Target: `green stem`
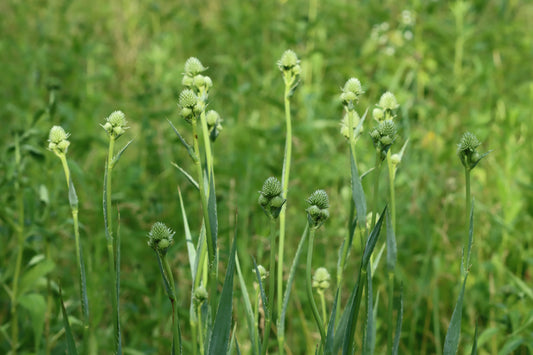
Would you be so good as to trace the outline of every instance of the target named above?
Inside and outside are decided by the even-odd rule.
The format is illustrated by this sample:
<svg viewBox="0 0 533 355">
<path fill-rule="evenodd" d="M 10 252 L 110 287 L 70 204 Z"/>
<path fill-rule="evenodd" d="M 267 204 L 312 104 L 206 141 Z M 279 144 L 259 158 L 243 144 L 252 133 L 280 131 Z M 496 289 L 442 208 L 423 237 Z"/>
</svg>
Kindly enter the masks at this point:
<svg viewBox="0 0 533 355">
<path fill-rule="evenodd" d="M 388 326 L 387 331 L 387 353 L 391 354 L 392 349 L 393 337 L 393 306 L 394 284 L 394 279 L 395 273 L 394 269 L 392 270 L 388 270 L 388 298 L 387 321 Z M 395 180 L 395 167 L 392 163 L 391 154 L 390 148 L 387 153 L 387 163 L 389 175 L 390 210 L 391 220 L 393 231 L 396 231 L 396 215 L 395 192 L 394 184 Z"/>
<path fill-rule="evenodd" d="M 372 211 L 371 228 L 370 226 L 371 231 L 374 228 L 376 220 L 377 212 L 377 205 L 379 189 L 379 180 L 381 169 L 381 153 L 380 151 L 376 151 L 375 168 L 375 178 L 374 182 L 373 203 L 371 211 Z"/>
<path fill-rule="evenodd" d="M 292 84 L 294 80 L 289 80 L 285 79 L 284 103 L 285 109 L 286 131 L 286 137 L 284 159 L 282 174 L 282 181 L 283 195 L 286 200 L 288 197 L 288 190 L 292 150 L 292 125 L 291 120 L 290 97 Z M 284 251 L 284 245 L 286 222 L 286 205 L 284 205 L 279 216 L 280 224 L 278 258 L 277 281 L 277 309 L 279 315 L 282 311 L 283 285 L 283 273 Z M 282 339 L 284 339 L 283 328 L 281 326 L 282 332 L 278 332 L 279 355 L 283 355 L 284 351 L 284 345 Z"/>
<path fill-rule="evenodd" d="M 269 272 L 269 285 L 268 312 L 265 324 L 265 330 L 262 348 L 261 353 L 262 355 L 266 354 L 268 347 L 268 343 L 270 335 L 272 320 L 273 316 L 275 289 L 275 272 L 276 270 L 275 263 L 276 227 L 276 220 L 272 218 L 270 220 L 270 242 L 271 246 Z"/>
<path fill-rule="evenodd" d="M 121 338 L 119 324 L 119 314 L 117 289 L 116 258 L 115 258 L 117 247 L 115 238 L 113 236 L 112 202 L 112 182 L 113 158 L 115 139 L 111 134 L 110 137 L 107 161 L 106 186 L 106 212 L 107 234 L 107 248 L 109 263 L 110 283 L 110 288 L 112 295 L 112 306 L 114 337 L 115 348 L 118 353 L 121 353 Z"/>
<path fill-rule="evenodd" d="M 321 306 L 322 315 L 322 319 L 324 319 L 324 327 L 326 326 L 326 322 L 327 316 L 325 299 L 324 292 L 319 290 L 318 292 L 320 300 Z"/>
<path fill-rule="evenodd" d="M 200 354 L 203 355 L 205 352 L 204 348 L 203 333 L 202 325 L 201 304 L 197 306 L 198 331 L 199 333 L 198 336 L 198 337 L 200 345 Z M 196 349 L 196 346 L 193 347 Z"/>
<path fill-rule="evenodd" d="M 313 295 L 312 288 L 312 280 L 311 276 L 312 260 L 313 248 L 315 232 L 315 228 L 310 228 L 309 234 L 308 249 L 306 269 L 306 287 L 307 295 L 309 302 L 311 306 L 312 312 L 321 335 L 321 344 L 326 340 L 326 335 L 322 320 L 320 315 Z"/>
<path fill-rule="evenodd" d="M 179 329 L 179 316 L 177 300 L 177 296 L 175 287 L 174 280 L 170 266 L 165 256 L 160 255 L 158 254 L 158 258 L 159 256 L 163 263 L 163 277 L 165 277 L 166 281 L 170 288 L 168 296 L 172 306 L 173 313 L 172 317 L 173 345 L 177 344 L 177 349 L 181 349 L 181 345 Z M 178 354 L 182 352 L 178 350 Z"/>
<path fill-rule="evenodd" d="M 21 180 L 21 158 L 19 138 L 17 134 L 15 138 L 15 159 L 16 171 L 15 190 L 18 219 L 18 223 L 15 228 L 17 236 L 18 247 L 17 252 L 15 268 L 13 280 L 11 303 L 12 325 L 12 334 L 11 338 L 12 354 L 16 355 L 18 347 L 18 306 L 18 283 L 21 270 L 24 245 L 24 202 L 23 193 L 20 182 Z"/>
</svg>

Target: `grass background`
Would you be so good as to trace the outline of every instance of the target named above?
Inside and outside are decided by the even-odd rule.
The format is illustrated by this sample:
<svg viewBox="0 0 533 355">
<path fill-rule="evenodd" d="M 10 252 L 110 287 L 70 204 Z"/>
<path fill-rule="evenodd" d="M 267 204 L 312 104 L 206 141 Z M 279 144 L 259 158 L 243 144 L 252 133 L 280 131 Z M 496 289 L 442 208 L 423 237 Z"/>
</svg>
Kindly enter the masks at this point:
<svg viewBox="0 0 533 355">
<path fill-rule="evenodd" d="M 338 99 L 340 88 L 351 75 L 360 79 L 366 91 L 358 110 L 371 109 L 385 90 L 394 92 L 400 104 L 400 143 L 411 140 L 397 177 L 398 225 L 398 273 L 404 288 L 405 313 L 400 353 L 439 353 L 459 289 L 460 256 L 465 227 L 463 170 L 456 155 L 456 145 L 465 130 L 473 131 L 483 143 L 481 151 L 494 150 L 474 171 L 472 190 L 476 200 L 474 259 L 466 293 L 461 352 L 469 351 L 476 319 L 479 323 L 481 353 L 528 353 L 533 347 L 532 235 L 533 217 L 532 149 L 533 53 L 533 4 L 527 1 L 473 1 L 461 3 L 438 1 L 235 1 L 187 1 L 171 2 L 94 0 L 90 2 L 6 0 L 0 3 L 0 61 L 3 73 L 0 88 L 0 261 L 0 283 L 10 286 L 17 244 L 7 220 L 15 215 L 13 183 L 17 175 L 22 178 L 26 213 L 26 243 L 23 266 L 44 252 L 47 240 L 55 267 L 49 272 L 53 279 L 61 279 L 70 314 L 77 315 L 75 256 L 63 173 L 55 156 L 45 150 L 49 127 L 58 123 L 72 134 L 68 157 L 78 192 L 92 313 L 104 353 L 111 348 L 108 296 L 105 291 L 106 259 L 101 197 L 107 137 L 99 124 L 116 108 L 125 111 L 131 128 L 125 136 L 136 139 L 115 169 L 113 199 L 120 209 L 122 241 L 122 320 L 126 352 L 163 353 L 170 343 L 169 311 L 152 251 L 146 245 L 146 235 L 152 223 L 161 220 L 179 232 L 170 255 L 186 320 L 190 286 L 185 245 L 176 188 L 181 187 L 193 229 L 198 231 L 201 212 L 197 194 L 169 162 L 175 161 L 190 171 L 192 164 L 166 121 L 168 117 L 186 136 L 187 124 L 179 119 L 176 105 L 185 60 L 192 55 L 201 59 L 213 81 L 210 103 L 222 115 L 224 128 L 215 145 L 221 255 L 227 255 L 237 208 L 240 255 L 260 255 L 268 230 L 267 221 L 256 202 L 263 180 L 272 174 L 280 178 L 285 134 L 282 96 L 283 80 L 275 63 L 288 47 L 302 58 L 302 83 L 293 99 L 293 154 L 288 215 L 287 254 L 291 259 L 305 223 L 304 199 L 317 188 L 324 188 L 330 196 L 332 217 L 317 237 L 315 264 L 326 266 L 333 273 L 347 223 L 350 194 L 347 144 L 338 132 L 342 108 Z M 306 327 L 298 294 L 292 300 L 286 338 L 294 354 L 306 353 Z M 357 145 L 362 172 L 373 166 L 372 139 L 365 134 Z M 29 131 L 23 147 L 23 164 L 18 175 L 13 156 L 14 136 Z M 9 334 L 9 296 L 0 290 L 0 324 L 3 334 Z M 34 350 L 32 318 L 28 315 L 20 330 L 23 349 Z M 48 103 L 51 88 L 57 88 L 55 112 L 38 116 Z M 59 309 L 54 305 L 50 333 L 60 332 Z M 46 283 L 37 278 L 29 290 L 46 295 Z M 252 281 L 251 258 L 240 258 L 247 277 Z M 245 319 L 235 315 L 246 350 Z M 356 247 L 347 265 L 355 270 L 358 260 Z M 378 344 L 384 344 L 385 329 L 378 324 Z M 10 349 L 5 337 L 0 337 L 0 353 Z M 411 11 L 413 23 L 401 19 L 403 10 Z M 54 351 L 61 351 L 64 342 L 61 338 Z"/>
</svg>

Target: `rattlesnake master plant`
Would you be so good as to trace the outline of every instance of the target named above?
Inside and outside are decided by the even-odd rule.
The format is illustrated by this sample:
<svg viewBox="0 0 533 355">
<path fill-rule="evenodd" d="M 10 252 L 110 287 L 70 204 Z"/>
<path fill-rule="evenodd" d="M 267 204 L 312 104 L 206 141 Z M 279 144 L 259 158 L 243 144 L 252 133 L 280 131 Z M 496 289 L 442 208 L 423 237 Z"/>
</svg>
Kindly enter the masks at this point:
<svg viewBox="0 0 533 355">
<path fill-rule="evenodd" d="M 489 152 L 481 154 L 476 149 L 482 144 L 475 135 L 469 132 L 463 134 L 458 147 L 457 153 L 463 166 L 468 170 L 472 170 Z"/>
<path fill-rule="evenodd" d="M 324 190 L 317 190 L 311 194 L 307 200 L 309 206 L 306 210 L 310 226 L 315 229 L 319 228 L 329 217 L 329 200 L 327 194 Z"/>
<path fill-rule="evenodd" d="M 49 132 L 49 136 L 48 143 L 49 141 L 48 149 L 58 155 L 66 154 L 69 146 L 70 142 L 67 138 L 71 135 L 64 130 L 61 126 L 53 126 Z"/>
<path fill-rule="evenodd" d="M 280 181 L 274 177 L 270 177 L 266 179 L 263 185 L 258 201 L 265 213 L 268 217 L 274 219 L 278 218 L 282 208 L 286 201 L 283 197 L 282 192 L 282 187 Z"/>
<path fill-rule="evenodd" d="M 162 222 L 157 222 L 152 226 L 151 230 L 148 234 L 148 245 L 157 252 L 163 255 L 167 254 L 168 248 L 174 243 L 173 237 L 175 233 Z"/>
<path fill-rule="evenodd" d="M 123 112 L 119 110 L 113 112 L 106 118 L 106 122 L 101 126 L 105 129 L 109 136 L 115 139 L 119 138 L 119 137 L 125 133 L 126 129 L 128 129 L 127 125 L 127 121 Z"/>
</svg>

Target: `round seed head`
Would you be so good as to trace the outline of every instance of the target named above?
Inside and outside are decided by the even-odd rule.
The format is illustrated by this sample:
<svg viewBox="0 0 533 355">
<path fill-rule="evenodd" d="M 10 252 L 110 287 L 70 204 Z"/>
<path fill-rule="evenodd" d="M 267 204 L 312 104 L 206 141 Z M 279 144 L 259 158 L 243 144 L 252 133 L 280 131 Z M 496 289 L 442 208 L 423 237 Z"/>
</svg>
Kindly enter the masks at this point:
<svg viewBox="0 0 533 355">
<path fill-rule="evenodd" d="M 312 286 L 315 288 L 318 288 L 319 291 L 323 291 L 330 287 L 330 281 L 331 277 L 329 273 L 326 268 L 322 267 L 319 267 L 315 272 L 313 276 Z"/>
<path fill-rule="evenodd" d="M 281 184 L 277 178 L 273 177 L 268 177 L 265 181 L 263 185 L 261 193 L 266 197 L 270 199 L 281 194 L 282 190 L 282 188 Z"/>
<path fill-rule="evenodd" d="M 469 132 L 466 132 L 462 137 L 458 147 L 459 152 L 475 152 L 477 148 L 481 143 L 480 142 L 475 135 Z"/>
<path fill-rule="evenodd" d="M 374 108 L 372 112 L 372 115 L 375 120 L 379 122 L 382 121 L 382 120 L 384 116 L 383 110 L 379 108 Z"/>
<path fill-rule="evenodd" d="M 198 101 L 198 99 L 196 95 L 193 91 L 189 89 L 185 89 L 180 93 L 179 98 L 179 105 L 183 108 L 185 108 L 194 109 Z"/>
<path fill-rule="evenodd" d="M 109 123 L 114 127 L 123 127 L 125 126 L 127 122 L 125 116 L 125 115 L 122 111 L 118 110 L 113 112 L 106 119 L 108 123 Z"/>
<path fill-rule="evenodd" d="M 316 206 L 321 210 L 329 208 L 329 201 L 327 193 L 323 190 L 319 189 L 312 193 L 307 200 L 308 204 L 311 206 Z"/>
<path fill-rule="evenodd" d="M 399 105 L 395 97 L 391 92 L 387 91 L 381 97 L 379 101 L 379 105 L 382 109 L 387 110 L 393 110 L 399 107 Z"/>
<path fill-rule="evenodd" d="M 208 126 L 212 127 L 213 126 L 220 122 L 221 119 L 219 114 L 215 111 L 213 110 L 211 110 L 206 113 L 206 119 Z"/>
<path fill-rule="evenodd" d="M 53 126 L 50 131 L 49 134 L 49 142 L 57 144 L 65 140 L 69 137 L 69 134 L 65 132 L 65 130 L 60 126 Z"/>
<path fill-rule="evenodd" d="M 194 76 L 206 70 L 207 68 L 203 66 L 199 59 L 195 57 L 190 57 L 185 63 L 185 74 L 190 76 Z"/>
<path fill-rule="evenodd" d="M 394 165 L 398 165 L 401 161 L 401 155 L 396 153 L 391 156 L 391 163 Z"/>
<path fill-rule="evenodd" d="M 278 67 L 279 65 L 280 70 L 289 70 L 295 67 L 299 64 L 299 61 L 297 56 L 295 52 L 289 49 L 290 50 L 287 50 L 283 53 L 281 58 L 278 62 Z"/>
<path fill-rule="evenodd" d="M 381 137 L 385 136 L 394 137 L 396 133 L 396 126 L 393 120 L 389 119 L 381 122 L 380 123 L 377 129 Z"/>
<path fill-rule="evenodd" d="M 169 247 L 173 244 L 173 237 L 175 233 L 162 222 L 156 222 L 152 227 L 150 232 L 148 234 L 148 245 L 155 250 L 165 253 Z"/>
<path fill-rule="evenodd" d="M 364 93 L 360 81 L 356 78 L 350 78 L 345 84 L 343 88 L 343 92 L 346 93 L 350 92 L 353 93 L 357 97 Z"/>
</svg>

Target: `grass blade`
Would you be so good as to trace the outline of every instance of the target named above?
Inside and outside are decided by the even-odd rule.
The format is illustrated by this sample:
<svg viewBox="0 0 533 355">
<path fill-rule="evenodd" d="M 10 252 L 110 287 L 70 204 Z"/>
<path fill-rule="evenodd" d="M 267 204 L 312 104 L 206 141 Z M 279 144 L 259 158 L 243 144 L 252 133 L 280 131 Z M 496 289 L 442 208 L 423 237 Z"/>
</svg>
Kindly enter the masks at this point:
<svg viewBox="0 0 533 355">
<path fill-rule="evenodd" d="M 324 348 L 325 350 L 325 355 L 333 355 L 334 353 L 334 330 L 337 307 L 337 303 L 339 298 L 339 288 L 337 288 L 336 294 L 334 300 L 330 317 L 328 325 L 327 334 Z"/>
<path fill-rule="evenodd" d="M 73 336 L 70 325 L 67 312 L 64 303 L 62 295 L 62 289 L 60 285 L 59 288 L 59 293 L 60 303 L 65 331 L 66 338 L 67 342 L 67 354 L 70 355 L 76 355 L 78 354 Z"/>
<path fill-rule="evenodd" d="M 397 318 L 395 334 L 392 351 L 392 355 L 397 355 L 398 353 L 400 338 L 403 319 L 403 285 L 400 289 L 400 295 L 399 299 L 394 308 L 397 310 Z"/>
<path fill-rule="evenodd" d="M 194 187 L 198 190 L 199 190 L 199 184 L 195 181 L 193 177 L 182 168 L 180 166 L 173 162 L 170 163 L 179 170 Z"/>
<path fill-rule="evenodd" d="M 227 352 L 231 329 L 232 313 L 233 283 L 235 265 L 236 243 L 236 237 L 237 231 L 235 231 L 235 236 L 232 245 L 228 265 L 216 315 L 207 353 L 210 355 L 215 355 Z"/>
<path fill-rule="evenodd" d="M 459 342 L 461 328 L 462 310 L 465 287 L 468 275 L 465 276 L 462 287 L 458 299 L 453 312 L 451 320 L 445 339 L 444 347 L 443 351 L 443 355 L 455 355 L 457 351 Z"/>
<path fill-rule="evenodd" d="M 476 319 L 475 331 L 474 335 L 474 339 L 472 348 L 471 355 L 477 355 L 477 351 L 478 327 L 478 323 Z"/>
<path fill-rule="evenodd" d="M 190 230 L 186 213 L 181 192 L 180 188 L 178 186 L 178 193 L 180 205 L 181 208 L 184 227 L 184 231 L 187 248 L 188 255 L 191 272 L 191 279 L 195 280 L 194 279 L 195 275 L 196 253 L 196 249 L 195 249 Z"/>
<path fill-rule="evenodd" d="M 371 232 L 367 240 L 364 251 L 362 261 L 362 269 L 366 269 L 377 242 L 380 232 L 384 216 L 387 210 L 387 207 L 385 207 L 382 212 L 378 221 Z"/>
<path fill-rule="evenodd" d="M 367 271 L 367 316 L 365 336 L 365 340 L 363 350 L 363 354 L 371 355 L 374 353 L 375 341 L 375 329 L 374 320 L 373 301 L 372 278 L 371 267 Z"/>
<path fill-rule="evenodd" d="M 242 273 L 238 256 L 237 252 L 235 256 L 236 269 L 239 281 L 239 283 L 245 307 L 250 334 L 250 338 L 252 345 L 252 354 L 256 355 L 259 351 L 256 346 L 257 342 L 255 328 L 255 323 L 253 310 L 251 304 L 249 295 L 246 286 Z"/>
</svg>

